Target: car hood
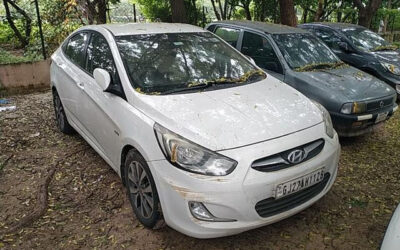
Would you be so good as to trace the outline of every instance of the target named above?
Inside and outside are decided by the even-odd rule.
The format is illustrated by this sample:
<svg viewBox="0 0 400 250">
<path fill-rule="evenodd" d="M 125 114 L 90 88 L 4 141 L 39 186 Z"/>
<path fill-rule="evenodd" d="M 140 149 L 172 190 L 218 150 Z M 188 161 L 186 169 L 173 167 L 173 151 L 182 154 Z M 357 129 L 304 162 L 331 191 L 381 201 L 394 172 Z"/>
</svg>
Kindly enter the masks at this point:
<svg viewBox="0 0 400 250">
<path fill-rule="evenodd" d="M 272 77 L 268 76 L 265 80 L 258 82 L 241 86 L 201 92 L 169 95 L 146 95 L 135 93 L 137 97 L 134 105 L 156 122 L 170 130 L 196 143 L 212 150 L 224 150 L 243 146 L 283 136 L 315 125 L 322 122 L 322 116 L 318 108 L 309 100 L 296 90 Z"/>
<path fill-rule="evenodd" d="M 371 52 L 375 58 L 376 58 L 380 61 L 389 63 L 394 64 L 400 67 L 400 51 L 378 51 L 376 52 Z"/>
<path fill-rule="evenodd" d="M 334 69 L 321 70 L 309 72 L 295 72 L 296 79 L 321 88 L 325 89 L 329 95 L 334 95 L 338 98 L 343 98 L 343 101 L 357 101 L 374 99 L 389 95 L 394 93 L 392 89 L 386 84 L 375 77 L 350 66 L 345 66 L 345 67 Z"/>
</svg>

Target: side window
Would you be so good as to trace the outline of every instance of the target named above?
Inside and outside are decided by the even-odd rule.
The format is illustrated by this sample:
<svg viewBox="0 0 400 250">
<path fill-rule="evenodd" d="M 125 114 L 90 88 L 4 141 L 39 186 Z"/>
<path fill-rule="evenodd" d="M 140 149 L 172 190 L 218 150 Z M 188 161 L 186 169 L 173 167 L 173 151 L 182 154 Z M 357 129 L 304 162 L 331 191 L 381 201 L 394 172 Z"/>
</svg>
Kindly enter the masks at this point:
<svg viewBox="0 0 400 250">
<path fill-rule="evenodd" d="M 119 84 L 119 78 L 117 70 L 113 60 L 112 52 L 107 42 L 103 36 L 99 34 L 94 33 L 91 38 L 87 50 L 87 55 L 86 70 L 91 74 L 93 74 L 93 71 L 97 68 L 105 69 L 111 74 L 112 83 Z"/>
<path fill-rule="evenodd" d="M 207 29 L 208 31 L 213 32 L 214 32 L 215 26 L 217 25 L 210 25 Z"/>
<path fill-rule="evenodd" d="M 253 58 L 257 65 L 262 68 L 265 69 L 282 74 L 283 72 L 282 67 L 278 58 L 272 46 L 268 40 L 264 37 L 250 32 L 244 32 L 243 40 L 242 45 L 241 52 L 244 54 Z"/>
<path fill-rule="evenodd" d="M 338 45 L 339 42 L 341 42 L 341 40 L 333 31 L 325 29 L 315 29 L 314 34 L 318 37 L 329 47 L 332 49 L 337 50 L 339 50 L 340 49 Z"/>
<path fill-rule="evenodd" d="M 236 47 L 240 32 L 239 30 L 230 28 L 222 27 L 217 27 L 216 31 L 215 29 L 215 34 L 223 39 L 231 45 L 236 48 Z"/>
<path fill-rule="evenodd" d="M 79 33 L 70 38 L 67 45 L 66 46 L 64 51 L 68 58 L 73 62 L 83 68 L 84 68 L 85 64 L 85 50 L 86 42 L 88 38 L 88 33 Z"/>
</svg>

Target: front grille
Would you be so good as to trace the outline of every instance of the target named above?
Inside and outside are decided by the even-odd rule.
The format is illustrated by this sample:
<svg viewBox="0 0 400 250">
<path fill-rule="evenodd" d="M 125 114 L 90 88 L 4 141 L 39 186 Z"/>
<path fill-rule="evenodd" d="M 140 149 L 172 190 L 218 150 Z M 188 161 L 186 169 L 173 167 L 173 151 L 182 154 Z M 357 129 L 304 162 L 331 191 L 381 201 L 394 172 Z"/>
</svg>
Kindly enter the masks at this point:
<svg viewBox="0 0 400 250">
<path fill-rule="evenodd" d="M 251 166 L 254 169 L 263 172 L 269 172 L 276 171 L 287 168 L 308 160 L 314 157 L 319 154 L 322 150 L 324 146 L 325 141 L 322 139 L 318 139 L 318 140 L 305 144 L 295 148 L 290 149 L 274 155 L 259 159 L 253 162 Z M 300 161 L 301 162 L 291 163 L 288 158 L 290 153 L 296 150 L 301 150 L 305 153 L 305 158 Z"/>
<path fill-rule="evenodd" d="M 272 197 L 267 199 L 262 200 L 257 203 L 255 207 L 256 212 L 262 217 L 268 217 L 287 211 L 300 205 L 308 201 L 320 193 L 326 186 L 330 178 L 330 174 L 326 173 L 322 181 L 314 185 L 296 193 L 292 194 L 280 199 L 276 199 Z"/>
<path fill-rule="evenodd" d="M 393 96 L 384 99 L 371 101 L 372 102 L 367 102 L 367 111 L 372 111 L 376 110 L 389 106 L 393 105 L 394 101 L 395 100 Z"/>
</svg>

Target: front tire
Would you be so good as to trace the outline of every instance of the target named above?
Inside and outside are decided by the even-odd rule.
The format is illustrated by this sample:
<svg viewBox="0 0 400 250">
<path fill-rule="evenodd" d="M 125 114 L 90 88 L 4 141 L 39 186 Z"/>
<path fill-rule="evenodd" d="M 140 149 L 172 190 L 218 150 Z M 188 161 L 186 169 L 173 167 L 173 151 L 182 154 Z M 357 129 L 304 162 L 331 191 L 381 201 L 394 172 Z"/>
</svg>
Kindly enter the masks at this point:
<svg viewBox="0 0 400 250">
<path fill-rule="evenodd" d="M 159 199 L 154 180 L 147 164 L 143 157 L 135 150 L 130 150 L 127 154 L 124 167 L 124 175 L 128 196 L 133 210 L 137 218 L 144 226 L 152 229 L 157 227 L 160 223 L 162 217 L 161 214 L 161 208 Z"/>
<path fill-rule="evenodd" d="M 56 122 L 58 128 L 62 133 L 67 134 L 73 134 L 75 131 L 68 121 L 60 98 L 56 90 L 53 90 L 53 102 L 55 114 Z"/>
</svg>

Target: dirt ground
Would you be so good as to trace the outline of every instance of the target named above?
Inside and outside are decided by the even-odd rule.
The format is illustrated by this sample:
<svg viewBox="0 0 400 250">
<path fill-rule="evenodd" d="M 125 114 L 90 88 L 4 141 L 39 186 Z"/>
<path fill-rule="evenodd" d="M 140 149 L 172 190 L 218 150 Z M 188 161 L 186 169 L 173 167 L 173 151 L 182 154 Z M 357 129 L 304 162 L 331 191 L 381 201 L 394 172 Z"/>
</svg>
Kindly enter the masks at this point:
<svg viewBox="0 0 400 250">
<path fill-rule="evenodd" d="M 143 228 L 134 217 L 120 179 L 112 170 L 79 135 L 67 136 L 57 131 L 53 115 L 51 92 L 40 93 L 9 97 L 18 109 L 10 112 L 0 112 L 0 248 L 11 249 L 57 249 L 61 248 L 76 249 L 80 248 L 115 249 L 127 248 L 132 249 L 326 249 L 375 249 L 380 246 L 386 227 L 396 206 L 400 201 L 400 112 L 383 126 L 372 134 L 354 139 L 341 140 L 342 153 L 337 181 L 330 192 L 313 206 L 292 217 L 277 223 L 234 236 L 216 239 L 200 240 L 183 235 L 168 227 L 154 231 Z M 46 180 L 51 181 L 48 188 L 48 198 L 43 187 Z M 48 199 L 48 210 L 39 211 Z M 51 179 L 46 177 L 55 174 Z"/>
</svg>

